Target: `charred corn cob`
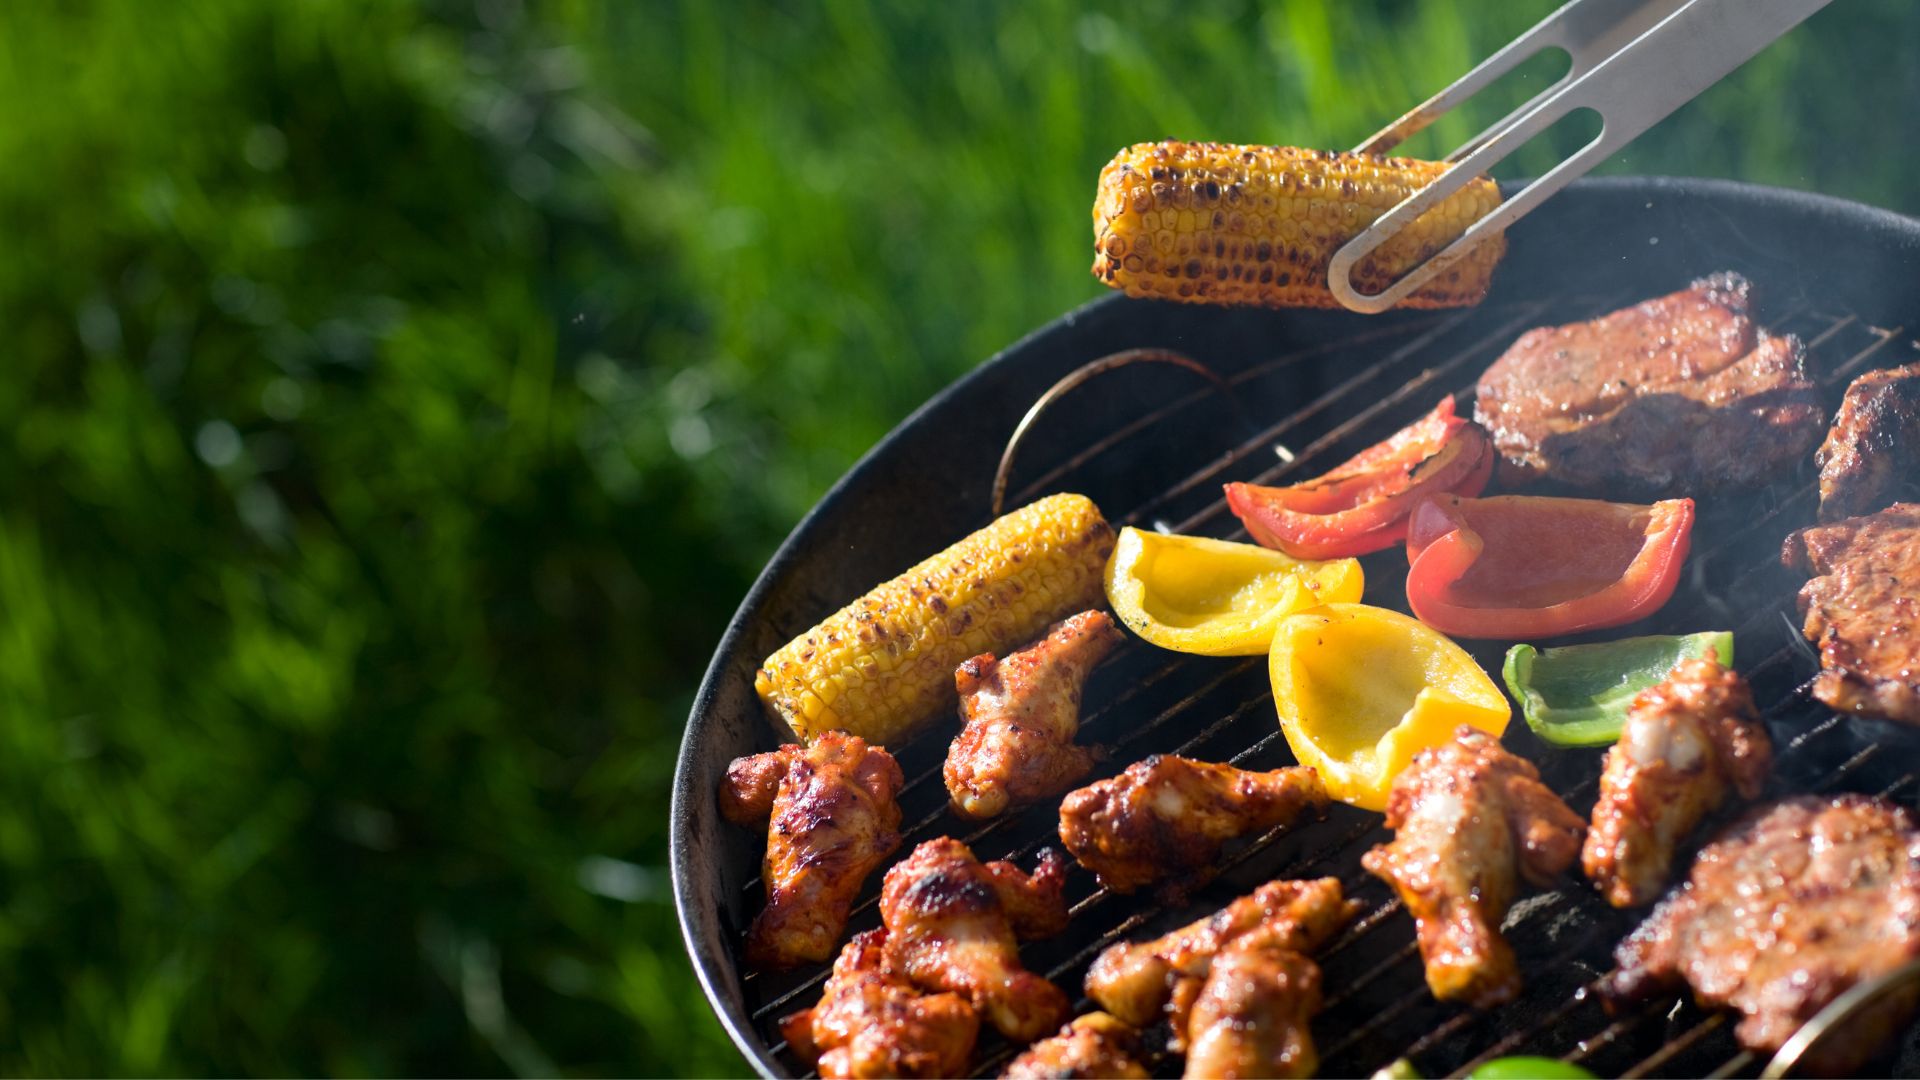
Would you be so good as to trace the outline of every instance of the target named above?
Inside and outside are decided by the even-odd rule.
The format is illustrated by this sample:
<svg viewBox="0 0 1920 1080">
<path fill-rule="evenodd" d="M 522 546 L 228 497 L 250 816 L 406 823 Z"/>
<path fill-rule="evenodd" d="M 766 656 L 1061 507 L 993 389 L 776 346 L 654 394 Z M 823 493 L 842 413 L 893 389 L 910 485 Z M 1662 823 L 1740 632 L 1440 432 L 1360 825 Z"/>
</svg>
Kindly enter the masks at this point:
<svg viewBox="0 0 1920 1080">
<path fill-rule="evenodd" d="M 770 656 L 756 673 L 755 688 L 770 712 L 804 741 L 835 728 L 881 744 L 890 743 L 957 702 L 954 671 L 962 662 L 984 652 L 1003 652 L 1036 636 L 1054 620 L 1102 604 L 1104 570 L 1115 535 L 1092 502 L 1082 495 L 1056 494 L 1011 512 L 848 605 Z"/>
<path fill-rule="evenodd" d="M 1337 307 L 1325 275 L 1334 251 L 1411 193 L 1445 171 L 1443 163 L 1291 148 L 1169 141 L 1128 147 L 1103 169 L 1094 206 L 1095 276 L 1132 296 L 1201 303 L 1250 304 L 1277 307 Z M 1353 281 L 1362 293 L 1375 294 L 1452 241 L 1501 202 L 1496 183 L 1479 177 L 1415 220 L 1354 267 Z M 1401 305 L 1407 307 L 1466 306 L 1483 299 L 1493 268 L 1506 249 L 1503 235 L 1481 242 Z"/>
</svg>

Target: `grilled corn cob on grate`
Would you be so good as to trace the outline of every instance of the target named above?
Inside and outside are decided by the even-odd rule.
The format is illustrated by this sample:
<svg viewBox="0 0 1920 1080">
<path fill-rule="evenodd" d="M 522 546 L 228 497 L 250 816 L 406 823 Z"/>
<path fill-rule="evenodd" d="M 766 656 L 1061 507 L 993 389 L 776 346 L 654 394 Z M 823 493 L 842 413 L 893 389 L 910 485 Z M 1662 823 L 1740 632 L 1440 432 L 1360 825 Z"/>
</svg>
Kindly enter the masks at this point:
<svg viewBox="0 0 1920 1080">
<path fill-rule="evenodd" d="M 1444 172 L 1444 163 L 1291 148 L 1169 141 L 1128 147 L 1103 168 L 1093 209 L 1096 277 L 1130 296 L 1194 302 L 1292 307 L 1338 307 L 1327 285 L 1326 270 L 1335 251 L 1403 199 Z M 1451 242 L 1501 202 L 1495 182 L 1479 177 L 1419 217 L 1354 267 L 1353 282 L 1362 293 L 1377 293 Z M 1505 250 L 1504 235 L 1477 244 L 1432 282 L 1401 303 L 1406 308 L 1474 305 L 1484 297 L 1493 268 Z"/>
<path fill-rule="evenodd" d="M 1103 572 L 1115 535 L 1092 502 L 1079 494 L 1055 494 L 1008 514 L 861 597 L 771 655 L 757 672 L 754 687 L 769 710 L 804 741 L 835 728 L 879 744 L 892 743 L 957 701 L 954 671 L 964 661 L 983 652 L 1002 652 L 1032 639 L 1057 619 L 1104 603 Z"/>
</svg>

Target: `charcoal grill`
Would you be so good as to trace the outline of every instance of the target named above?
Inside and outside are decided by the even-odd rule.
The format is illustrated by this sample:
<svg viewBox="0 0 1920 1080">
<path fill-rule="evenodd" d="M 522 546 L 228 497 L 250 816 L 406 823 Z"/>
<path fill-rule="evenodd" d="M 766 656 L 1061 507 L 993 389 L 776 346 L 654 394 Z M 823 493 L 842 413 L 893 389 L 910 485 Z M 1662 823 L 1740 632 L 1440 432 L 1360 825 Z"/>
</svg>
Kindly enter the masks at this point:
<svg viewBox="0 0 1920 1080">
<path fill-rule="evenodd" d="M 1103 298 L 1038 331 L 937 396 L 870 452 L 799 525 L 762 574 L 728 628 L 695 702 L 675 776 L 671 866 L 683 934 L 709 1000 L 745 1057 L 766 1076 L 807 1073 L 781 1040 L 777 1020 L 816 1001 L 826 966 L 772 974 L 748 971 L 738 958 L 745 929 L 765 900 L 757 878 L 763 841 L 718 817 L 714 791 L 731 758 L 777 745 L 750 687 L 758 660 L 854 596 L 987 521 L 996 463 L 1026 407 L 1073 370 L 1112 353 L 1149 346 L 1191 356 L 1218 374 L 1225 389 L 1175 365 L 1140 365 L 1103 374 L 1059 397 L 1021 443 L 1008 480 L 1008 507 L 1059 489 L 1089 494 L 1113 522 L 1244 539 L 1219 496 L 1223 481 L 1282 482 L 1313 475 L 1413 420 L 1449 391 L 1469 402 L 1475 379 L 1522 330 L 1590 317 L 1726 268 L 1753 279 L 1763 325 L 1802 336 L 1830 406 L 1859 371 L 1920 359 L 1920 221 L 1832 199 L 1724 182 L 1613 178 L 1579 182 L 1513 229 L 1509 254 L 1484 305 L 1455 313 L 1244 312 Z M 1070 876 L 1071 927 L 1061 936 L 1023 946 L 1024 963 L 1076 995 L 1089 962 L 1110 943 L 1164 933 L 1275 877 L 1336 876 L 1365 909 L 1350 929 L 1320 954 L 1327 1005 L 1313 1025 L 1325 1075 L 1363 1075 L 1404 1056 L 1428 1076 L 1448 1075 L 1508 1053 L 1565 1057 L 1603 1075 L 1753 1075 L 1766 1063 L 1736 1046 L 1727 1017 L 1669 1000 L 1611 1016 L 1594 993 L 1617 942 L 1645 913 L 1614 911 L 1576 876 L 1522 898 L 1506 921 L 1527 984 L 1519 1001 L 1490 1011 L 1434 1002 L 1424 984 L 1412 926 L 1388 887 L 1360 869 L 1360 855 L 1388 837 L 1379 815 L 1339 806 L 1323 822 L 1258 837 L 1227 854 L 1219 878 L 1179 908 L 1107 893 L 1076 865 Z M 1811 463 L 1759 493 L 1702 500 L 1687 577 L 1678 595 L 1654 617 L 1598 636 L 1730 628 L 1779 750 L 1768 799 L 1799 792 L 1860 791 L 1915 803 L 1920 762 L 1904 729 L 1834 716 L 1803 693 L 1816 664 L 1794 628 L 1796 577 L 1779 566 L 1780 541 L 1815 514 Z M 1113 748 L 1097 776 L 1159 751 L 1268 769 L 1293 762 L 1277 730 L 1262 659 L 1186 658 L 1131 640 L 1095 672 L 1087 691 L 1081 739 Z M 1011 858 L 1026 866 L 1056 835 L 1052 803 L 980 825 L 951 816 L 938 770 L 954 727 L 945 723 L 894 750 L 907 774 L 901 855 L 940 834 L 963 838 L 982 859 Z M 1517 720 L 1506 737 L 1580 813 L 1591 810 L 1601 755 L 1541 744 Z M 1394 550 L 1366 558 L 1367 602 L 1404 610 L 1405 556 Z M 993 1076 L 1016 1051 L 984 1028 L 974 1062 Z M 1902 1076 L 1920 1071 L 1920 1038 L 1910 1037 L 1876 1066 Z M 876 872 L 855 908 L 848 933 L 878 925 Z M 1505 643 L 1468 643 L 1479 661 L 1496 672 Z M 1178 1073 L 1179 1059 L 1159 1055 L 1158 1071 Z"/>
</svg>

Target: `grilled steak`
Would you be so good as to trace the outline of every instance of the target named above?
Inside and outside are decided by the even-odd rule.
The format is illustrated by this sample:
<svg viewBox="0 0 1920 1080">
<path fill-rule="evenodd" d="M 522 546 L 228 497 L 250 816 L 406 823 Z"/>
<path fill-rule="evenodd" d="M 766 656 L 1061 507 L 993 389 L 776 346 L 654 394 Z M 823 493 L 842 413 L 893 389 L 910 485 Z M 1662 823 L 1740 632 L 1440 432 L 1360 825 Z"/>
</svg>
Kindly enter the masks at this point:
<svg viewBox="0 0 1920 1080">
<path fill-rule="evenodd" d="M 1777 1050 L 1802 1024 L 1858 981 L 1875 978 L 1920 955 L 1920 836 L 1907 812 L 1883 800 L 1855 794 L 1828 797 L 1800 796 L 1749 816 L 1700 852 L 1685 886 L 1667 898 L 1616 950 L 1620 970 L 1604 987 L 1610 999 L 1635 999 L 1687 982 L 1702 1005 L 1733 1007 L 1744 1015 L 1735 1032 L 1745 1046 L 1764 1053 Z M 1900 1017 L 1885 1013 L 1810 1064 L 1815 1075 L 1846 1075 L 1872 1054 Z"/>
<path fill-rule="evenodd" d="M 1820 470 L 1820 519 L 1824 523 L 1869 513 L 1890 503 L 1903 483 L 1911 482 L 1920 466 L 1920 362 L 1895 369 L 1873 371 L 1859 377 L 1849 386 L 1832 426 L 1816 457 Z"/>
<path fill-rule="evenodd" d="M 1739 275 L 1724 273 L 1696 282 L 1690 288 L 1582 323 L 1528 331 L 1480 377 L 1475 418 L 1492 433 L 1507 483 L 1549 480 L 1579 490 L 1653 498 L 1759 485 L 1806 456 L 1818 441 L 1824 412 L 1804 371 L 1804 346 L 1796 337 L 1765 335 L 1748 316 L 1750 284 Z"/>
<path fill-rule="evenodd" d="M 1788 538 L 1783 555 L 1785 563 L 1812 576 L 1798 596 L 1806 638 L 1819 646 L 1823 668 L 1813 683 L 1813 695 L 1838 712 L 1874 716 L 1920 725 L 1920 504 L 1900 503 L 1878 513 L 1807 528 Z"/>
</svg>

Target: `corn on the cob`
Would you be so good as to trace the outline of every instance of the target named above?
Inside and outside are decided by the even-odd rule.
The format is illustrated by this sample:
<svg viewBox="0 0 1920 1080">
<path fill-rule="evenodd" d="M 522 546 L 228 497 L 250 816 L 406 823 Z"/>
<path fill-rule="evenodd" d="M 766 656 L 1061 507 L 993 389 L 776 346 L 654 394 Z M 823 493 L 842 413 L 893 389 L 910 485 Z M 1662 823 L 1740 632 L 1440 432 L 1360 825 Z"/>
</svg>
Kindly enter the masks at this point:
<svg viewBox="0 0 1920 1080">
<path fill-rule="evenodd" d="M 1447 166 L 1418 160 L 1290 148 L 1169 141 L 1128 147 L 1103 169 L 1094 206 L 1095 276 L 1132 296 L 1191 302 L 1296 307 L 1338 307 L 1325 281 L 1333 252 L 1412 192 L 1437 177 Z M 1351 279 L 1362 293 L 1375 294 L 1452 241 L 1501 202 L 1496 183 L 1478 178 L 1416 219 L 1356 266 Z M 1431 282 L 1402 302 L 1403 307 L 1469 306 L 1483 298 L 1494 266 L 1506 249 L 1503 235 L 1476 244 Z"/>
<path fill-rule="evenodd" d="M 1003 652 L 1036 636 L 1054 620 L 1102 604 L 1104 571 L 1115 535 L 1092 502 L 1082 495 L 1056 494 L 1011 512 L 848 605 L 770 656 L 756 673 L 755 688 L 770 712 L 804 741 L 835 728 L 877 743 L 892 743 L 957 701 L 955 670 L 964 661 L 985 651 Z"/>
</svg>

